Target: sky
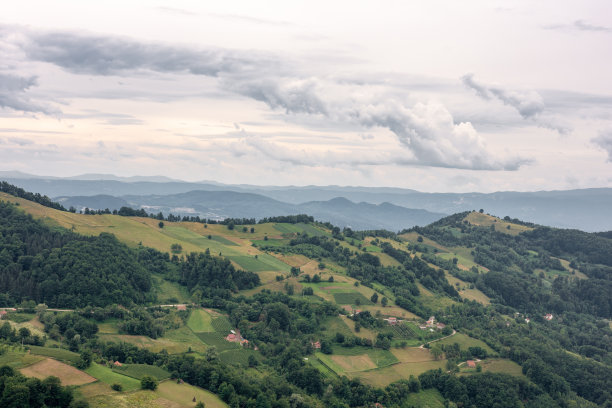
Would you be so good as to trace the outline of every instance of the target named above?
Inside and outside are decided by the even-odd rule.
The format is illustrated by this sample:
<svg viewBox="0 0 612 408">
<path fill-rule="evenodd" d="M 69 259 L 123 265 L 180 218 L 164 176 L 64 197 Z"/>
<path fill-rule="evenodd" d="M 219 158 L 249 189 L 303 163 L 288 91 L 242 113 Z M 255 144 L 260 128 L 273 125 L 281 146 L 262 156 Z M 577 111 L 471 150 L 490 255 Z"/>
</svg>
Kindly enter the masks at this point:
<svg viewBox="0 0 612 408">
<path fill-rule="evenodd" d="M 106 173 L 121 176 L 163 176 L 189 181 L 211 180 L 231 184 L 393 186 L 433 192 L 537 191 L 612 186 L 612 1 L 592 1 L 384 1 L 106 1 L 102 2 L 22 0 L 4 3 L 0 15 L 0 171 L 20 171 L 39 175 L 72 176 L 87 173 Z"/>
</svg>

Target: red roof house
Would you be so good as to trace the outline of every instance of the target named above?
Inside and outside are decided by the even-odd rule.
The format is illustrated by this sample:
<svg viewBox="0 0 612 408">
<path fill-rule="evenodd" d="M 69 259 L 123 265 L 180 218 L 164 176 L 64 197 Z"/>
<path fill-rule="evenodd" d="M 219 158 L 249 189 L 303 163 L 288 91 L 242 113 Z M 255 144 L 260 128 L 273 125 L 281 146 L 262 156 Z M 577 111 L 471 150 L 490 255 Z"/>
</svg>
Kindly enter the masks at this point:
<svg viewBox="0 0 612 408">
<path fill-rule="evenodd" d="M 476 364 L 474 360 L 467 360 L 467 362 L 466 363 L 468 368 L 476 368 Z"/>
<path fill-rule="evenodd" d="M 389 317 L 388 321 L 389 325 L 396 325 L 397 323 L 397 318 L 393 317 Z"/>
<path fill-rule="evenodd" d="M 313 347 L 313 348 L 317 349 L 321 349 L 321 345 L 319 341 L 315 342 L 311 342 L 311 344 Z"/>
</svg>

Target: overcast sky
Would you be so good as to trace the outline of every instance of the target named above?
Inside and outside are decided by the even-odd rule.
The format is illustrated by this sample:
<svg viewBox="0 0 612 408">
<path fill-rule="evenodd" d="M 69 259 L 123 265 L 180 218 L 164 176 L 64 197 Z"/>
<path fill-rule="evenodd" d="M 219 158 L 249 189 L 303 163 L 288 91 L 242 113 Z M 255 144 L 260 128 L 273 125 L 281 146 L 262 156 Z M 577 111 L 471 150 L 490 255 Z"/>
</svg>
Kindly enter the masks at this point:
<svg viewBox="0 0 612 408">
<path fill-rule="evenodd" d="M 612 1 L 354 1 L 102 1 L 21 0 L 4 3 L 0 15 L 0 170 L 14 170 L 43 175 L 68 176 L 86 173 L 110 173 L 122 176 L 161 175 L 190 181 L 205 180 L 266 185 L 330 185 L 396 186 L 426 191 L 525 191 L 612 186 Z"/>
</svg>

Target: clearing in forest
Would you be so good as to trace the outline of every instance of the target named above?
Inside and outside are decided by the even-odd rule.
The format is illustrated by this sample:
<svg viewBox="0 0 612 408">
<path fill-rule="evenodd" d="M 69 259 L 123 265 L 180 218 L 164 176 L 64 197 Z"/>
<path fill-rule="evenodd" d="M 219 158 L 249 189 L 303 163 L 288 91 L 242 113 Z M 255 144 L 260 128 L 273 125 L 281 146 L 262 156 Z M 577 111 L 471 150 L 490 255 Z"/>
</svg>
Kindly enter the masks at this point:
<svg viewBox="0 0 612 408">
<path fill-rule="evenodd" d="M 49 376 L 55 376 L 59 378 L 63 386 L 80 385 L 91 383 L 97 380 L 88 374 L 73 367 L 55 360 L 48 358 L 19 370 L 26 376 L 43 379 Z"/>
</svg>

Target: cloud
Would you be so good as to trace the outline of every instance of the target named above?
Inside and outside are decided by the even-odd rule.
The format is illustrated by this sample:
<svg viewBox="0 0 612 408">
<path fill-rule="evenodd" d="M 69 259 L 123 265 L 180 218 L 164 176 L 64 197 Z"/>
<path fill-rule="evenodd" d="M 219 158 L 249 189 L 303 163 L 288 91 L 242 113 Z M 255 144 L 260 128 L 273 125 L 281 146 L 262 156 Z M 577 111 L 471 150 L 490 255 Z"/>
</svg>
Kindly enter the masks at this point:
<svg viewBox="0 0 612 408">
<path fill-rule="evenodd" d="M 607 152 L 608 156 L 607 161 L 612 163 L 612 128 L 611 128 L 601 131 L 597 137 L 590 141 L 600 148 Z"/>
<path fill-rule="evenodd" d="M 34 76 L 26 77 L 10 74 L 0 73 L 0 108 L 6 108 L 18 111 L 33 113 L 42 113 L 51 115 L 59 113 L 57 110 L 44 103 L 33 101 L 26 95 L 26 91 L 30 88 L 37 85 L 37 78 Z"/>
<path fill-rule="evenodd" d="M 604 26 L 599 26 L 591 24 L 583 20 L 576 20 L 571 24 L 557 24 L 544 26 L 543 28 L 548 30 L 571 31 L 596 32 L 608 33 L 612 32 L 612 28 Z"/>
<path fill-rule="evenodd" d="M 227 91 L 264 103 L 273 110 L 284 109 L 287 120 L 308 118 L 312 122 L 341 124 L 346 128 L 356 128 L 357 135 L 365 129 L 379 128 L 386 129 L 394 134 L 402 147 L 397 156 L 363 160 L 363 164 L 380 163 L 384 159 L 403 165 L 418 165 L 480 170 L 515 170 L 530 161 L 522 158 L 498 158 L 489 152 L 483 137 L 479 135 L 470 123 L 456 123 L 446 107 L 436 102 L 407 101 L 404 95 L 397 96 L 392 87 L 371 86 L 367 84 L 344 83 L 335 78 L 302 73 L 304 66 L 278 57 L 253 52 L 218 49 L 195 49 L 140 42 L 124 38 L 79 34 L 67 32 L 43 32 L 21 29 L 20 44 L 24 52 L 31 60 L 51 63 L 75 74 L 108 75 L 141 75 L 147 72 L 183 74 L 216 78 L 218 86 Z M 514 107 L 526 118 L 534 117 L 543 110 L 543 102 L 537 93 L 519 93 L 478 85 L 470 75 L 464 80 L 473 86 L 484 98 L 496 98 Z M 266 146 L 260 150 L 273 151 L 273 146 Z M 343 160 L 330 153 L 329 158 Z"/>
<path fill-rule="evenodd" d="M 487 100 L 498 100 L 504 104 L 513 108 L 520 114 L 523 119 L 531 120 L 539 126 L 551 129 L 556 131 L 563 135 L 568 133 L 572 130 L 559 119 L 546 113 L 546 106 L 542 97 L 539 93 L 531 90 L 527 91 L 521 91 L 509 90 L 497 85 L 493 85 L 485 84 L 475 80 L 473 72 L 463 76 L 461 79 L 465 86 L 475 91 L 478 96 Z"/>
</svg>

